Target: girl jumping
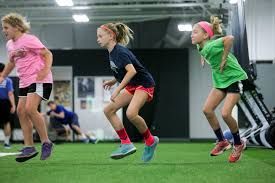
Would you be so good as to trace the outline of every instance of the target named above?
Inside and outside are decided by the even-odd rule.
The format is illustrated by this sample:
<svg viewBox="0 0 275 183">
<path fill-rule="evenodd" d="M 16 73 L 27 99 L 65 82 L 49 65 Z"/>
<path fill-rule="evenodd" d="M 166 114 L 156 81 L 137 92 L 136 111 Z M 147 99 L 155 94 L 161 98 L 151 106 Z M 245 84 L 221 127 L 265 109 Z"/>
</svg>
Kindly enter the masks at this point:
<svg viewBox="0 0 275 183">
<path fill-rule="evenodd" d="M 118 82 L 119 84 L 112 94 L 110 103 L 105 107 L 104 112 L 106 116 L 117 133 L 121 141 L 121 144 L 119 148 L 111 154 L 111 158 L 115 159 L 119 159 L 129 155 L 135 153 L 136 149 L 130 140 L 124 127 L 122 122 L 119 118 L 116 113 L 119 109 L 127 105 L 129 105 L 126 112 L 128 118 L 136 127 L 143 137 L 145 142 L 145 147 L 142 158 L 144 162 L 150 161 L 153 157 L 155 149 L 159 141 L 158 137 L 152 135 L 146 124 L 144 119 L 138 113 L 146 101 L 151 101 L 153 97 L 155 83 L 151 75 L 136 58 L 130 50 L 125 47 L 133 37 L 133 31 L 126 25 L 122 23 L 108 23 L 100 26 L 97 30 L 97 41 L 100 46 L 107 49 L 109 53 L 110 66 L 114 75 L 114 80 L 106 81 L 103 85 L 104 89 L 108 89 Z"/>
<path fill-rule="evenodd" d="M 8 53 L 9 62 L 0 76 L 0 83 L 4 80 L 13 69 L 16 68 L 19 79 L 19 99 L 17 108 L 17 112 L 24 137 L 24 147 L 16 158 L 16 161 L 23 162 L 35 157 L 38 153 L 34 146 L 32 129 L 33 131 L 33 124 L 40 137 L 42 144 L 41 156 L 40 159 L 44 160 L 51 156 L 53 145 L 48 137 L 45 125 L 43 118 L 38 111 L 38 107 L 41 101 L 49 99 L 52 88 L 52 82 L 53 82 L 51 70 L 53 57 L 51 52 L 42 44 L 38 38 L 33 35 L 26 33 L 29 31 L 30 27 L 25 18 L 18 14 L 10 13 L 2 18 L 2 26 L 3 32 L 8 41 L 6 45 Z"/>
<path fill-rule="evenodd" d="M 213 87 L 204 105 L 203 111 L 209 123 L 217 137 L 218 141 L 215 147 L 211 152 L 211 156 L 216 156 L 231 148 L 231 144 L 224 138 L 217 118 L 214 112 L 217 106 L 224 100 L 224 105 L 221 112 L 223 119 L 229 127 L 234 139 L 234 147 L 232 152 L 229 157 L 229 162 L 236 162 L 240 159 L 242 151 L 245 147 L 245 143 L 241 141 L 237 122 L 232 116 L 232 108 L 236 105 L 240 98 L 240 94 L 242 91 L 242 80 L 247 80 L 247 75 L 243 69 L 242 69 L 234 55 L 229 52 L 233 44 L 234 37 L 230 35 L 214 39 L 214 35 L 221 35 L 222 31 L 220 23 L 221 21 L 216 17 L 211 17 L 211 23 L 203 21 L 197 23 L 193 27 L 191 38 L 193 44 L 197 45 L 198 50 L 202 58 L 202 62 L 206 61 L 210 66 L 212 71 Z"/>
</svg>

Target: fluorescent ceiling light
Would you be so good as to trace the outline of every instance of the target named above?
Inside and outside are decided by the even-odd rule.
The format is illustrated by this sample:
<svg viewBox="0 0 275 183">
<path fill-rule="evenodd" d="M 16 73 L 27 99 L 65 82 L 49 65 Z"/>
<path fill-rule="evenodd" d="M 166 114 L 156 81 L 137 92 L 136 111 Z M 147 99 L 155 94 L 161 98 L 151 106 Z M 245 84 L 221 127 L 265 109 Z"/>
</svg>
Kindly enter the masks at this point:
<svg viewBox="0 0 275 183">
<path fill-rule="evenodd" d="M 192 25 L 190 24 L 178 24 L 178 30 L 181 31 L 192 31 Z"/>
<path fill-rule="evenodd" d="M 56 3 L 60 6 L 73 6 L 73 1 L 71 0 L 56 0 Z"/>
<path fill-rule="evenodd" d="M 77 22 L 89 22 L 89 17 L 88 19 L 87 15 L 83 14 L 75 14 L 74 16 L 73 14 L 73 19 Z"/>
<path fill-rule="evenodd" d="M 231 4 L 235 4 L 238 3 L 238 0 L 229 0 L 230 5 Z"/>
</svg>

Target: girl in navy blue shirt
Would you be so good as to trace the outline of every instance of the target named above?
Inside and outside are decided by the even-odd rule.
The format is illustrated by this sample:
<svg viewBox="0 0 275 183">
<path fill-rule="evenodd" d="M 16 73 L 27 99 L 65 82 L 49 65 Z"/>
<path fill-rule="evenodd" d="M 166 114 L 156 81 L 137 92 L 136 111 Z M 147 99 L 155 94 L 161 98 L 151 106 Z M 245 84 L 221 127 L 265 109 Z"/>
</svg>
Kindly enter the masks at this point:
<svg viewBox="0 0 275 183">
<path fill-rule="evenodd" d="M 134 153 L 137 150 L 130 140 L 124 127 L 122 122 L 119 118 L 116 113 L 122 107 L 129 105 L 126 112 L 128 118 L 137 128 L 144 138 L 145 143 L 145 147 L 142 159 L 145 162 L 150 161 L 153 157 L 155 149 L 159 141 L 158 137 L 152 135 L 143 118 L 139 115 L 139 111 L 146 101 L 152 100 L 153 96 L 155 83 L 152 76 L 142 64 L 137 59 L 131 51 L 125 47 L 133 37 L 133 31 L 126 25 L 122 23 L 108 23 L 100 26 L 97 30 L 97 41 L 100 46 L 107 49 L 109 53 L 110 66 L 114 75 L 114 79 L 104 82 L 103 87 L 108 90 L 116 83 L 120 83 L 111 96 L 111 102 L 105 107 L 104 112 L 106 116 L 116 131 L 121 141 L 121 146 L 111 154 L 111 158 L 115 159 L 119 159 Z"/>
</svg>

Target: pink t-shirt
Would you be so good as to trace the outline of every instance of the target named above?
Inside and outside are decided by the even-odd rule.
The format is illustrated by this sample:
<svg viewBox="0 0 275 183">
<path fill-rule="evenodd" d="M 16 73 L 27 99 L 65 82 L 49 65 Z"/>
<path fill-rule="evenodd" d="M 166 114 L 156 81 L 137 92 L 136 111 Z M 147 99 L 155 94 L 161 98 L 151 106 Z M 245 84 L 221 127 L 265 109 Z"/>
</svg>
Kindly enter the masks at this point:
<svg viewBox="0 0 275 183">
<path fill-rule="evenodd" d="M 6 45 L 8 52 L 9 59 L 11 62 L 15 62 L 15 66 L 16 68 L 17 74 L 20 80 L 19 83 L 19 88 L 24 88 L 32 84 L 33 83 L 52 83 L 53 81 L 52 76 L 52 72 L 50 71 L 46 77 L 43 80 L 39 81 L 36 80 L 37 75 L 40 70 L 44 68 L 45 63 L 43 58 L 40 54 L 41 50 L 45 47 L 37 37 L 33 35 L 28 34 L 24 34 L 15 41 L 11 40 L 8 41 Z"/>
</svg>

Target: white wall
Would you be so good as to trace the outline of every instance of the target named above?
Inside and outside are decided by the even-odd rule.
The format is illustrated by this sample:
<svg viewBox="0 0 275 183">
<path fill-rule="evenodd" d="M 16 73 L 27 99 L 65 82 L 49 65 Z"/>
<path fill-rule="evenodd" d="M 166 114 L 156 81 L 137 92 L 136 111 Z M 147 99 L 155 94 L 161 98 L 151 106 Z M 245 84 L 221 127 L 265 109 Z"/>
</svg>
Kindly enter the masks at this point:
<svg viewBox="0 0 275 183">
<path fill-rule="evenodd" d="M 274 107 L 275 107 L 275 85 L 274 87 L 275 81 L 275 73 L 274 75 L 275 68 L 275 64 L 257 64 L 257 72 L 258 76 L 256 82 L 255 82 L 259 89 L 259 91 L 262 95 L 263 93 L 264 101 L 265 103 L 270 110 Z"/>
<path fill-rule="evenodd" d="M 245 3 L 246 25 L 247 27 L 248 43 L 250 60 L 273 60 L 275 57 L 275 0 L 246 0 Z"/>
<path fill-rule="evenodd" d="M 2 39 L 0 39 L 0 62 L 5 63 L 7 63 L 8 58 L 7 56 L 6 45 L 5 47 L 6 42 Z"/>
<path fill-rule="evenodd" d="M 246 22 L 248 39 L 248 43 L 250 60 L 259 60 L 257 61 L 266 60 L 275 60 L 275 0 L 246 0 L 245 2 L 246 10 Z M 275 75 L 274 73 L 275 69 L 275 64 L 257 64 L 257 68 L 258 76 L 256 83 L 264 97 L 264 101 L 268 108 L 272 109 L 271 108 L 275 106 L 275 89 L 274 85 Z"/>
</svg>

